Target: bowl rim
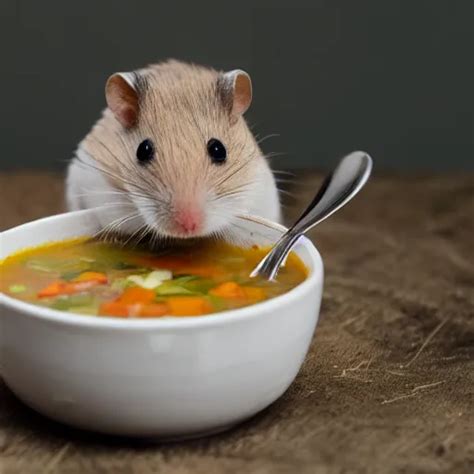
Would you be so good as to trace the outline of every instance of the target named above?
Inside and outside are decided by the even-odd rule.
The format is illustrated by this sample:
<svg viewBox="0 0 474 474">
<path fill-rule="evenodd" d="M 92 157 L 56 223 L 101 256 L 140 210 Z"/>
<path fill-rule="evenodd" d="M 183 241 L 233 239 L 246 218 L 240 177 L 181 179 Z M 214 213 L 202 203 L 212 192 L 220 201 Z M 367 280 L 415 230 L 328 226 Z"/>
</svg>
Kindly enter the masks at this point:
<svg viewBox="0 0 474 474">
<path fill-rule="evenodd" d="M 301 283 L 287 292 L 267 300 L 244 307 L 200 316 L 153 318 L 146 319 L 132 318 L 108 317 L 67 312 L 48 308 L 25 302 L 0 292 L 0 306 L 12 310 L 16 310 L 39 320 L 76 327 L 125 330 L 164 329 L 180 330 L 212 326 L 219 326 L 261 317 L 263 313 L 271 313 L 279 308 L 283 304 L 288 305 L 300 298 L 313 287 L 323 284 L 323 262 L 320 254 L 313 242 L 303 235 L 298 242 L 308 253 L 309 261 L 313 268 L 307 278 Z M 88 211 L 73 211 L 37 219 L 1 232 L 4 237 L 6 233 L 31 230 L 31 226 L 51 220 L 54 226 L 63 218 L 70 218 L 72 214 L 81 215 L 87 215 Z M 253 222 L 257 226 L 267 226 L 279 231 L 283 232 L 288 228 L 272 221 L 260 217 Z"/>
</svg>

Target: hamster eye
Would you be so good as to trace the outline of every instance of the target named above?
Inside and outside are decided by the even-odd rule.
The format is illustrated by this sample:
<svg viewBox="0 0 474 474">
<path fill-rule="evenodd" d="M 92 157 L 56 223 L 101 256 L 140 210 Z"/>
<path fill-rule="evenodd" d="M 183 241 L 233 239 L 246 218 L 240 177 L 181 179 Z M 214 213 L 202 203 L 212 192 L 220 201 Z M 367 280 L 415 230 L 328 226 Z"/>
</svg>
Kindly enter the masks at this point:
<svg viewBox="0 0 474 474">
<path fill-rule="evenodd" d="M 211 138 L 207 144 L 207 148 L 208 154 L 214 164 L 223 164 L 226 160 L 227 153 L 225 147 L 222 142 L 215 138 Z"/>
<path fill-rule="evenodd" d="M 141 142 L 137 149 L 136 154 L 138 160 L 140 164 L 145 164 L 152 160 L 154 157 L 155 152 L 153 143 L 149 138 Z"/>
</svg>

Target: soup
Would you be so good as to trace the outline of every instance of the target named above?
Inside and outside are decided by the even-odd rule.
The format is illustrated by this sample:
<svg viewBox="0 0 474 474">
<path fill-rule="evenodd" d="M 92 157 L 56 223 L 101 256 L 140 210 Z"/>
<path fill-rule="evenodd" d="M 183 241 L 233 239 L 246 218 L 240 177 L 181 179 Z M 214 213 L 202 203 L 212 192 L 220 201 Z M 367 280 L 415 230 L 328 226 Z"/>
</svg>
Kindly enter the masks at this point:
<svg viewBox="0 0 474 474">
<path fill-rule="evenodd" d="M 258 277 L 252 278 L 248 277 L 251 271 L 268 250 L 256 247 L 245 249 L 218 242 L 196 244 L 158 254 L 144 249 L 126 247 L 85 238 L 49 244 L 25 250 L 8 257 L 0 263 L 0 290 L 4 293 L 23 301 L 58 310 L 87 315 L 109 316 L 127 318 L 143 318 L 169 316 L 198 316 L 251 305 L 287 292 L 306 279 L 307 269 L 299 258 L 293 252 L 288 258 L 285 266 L 281 268 L 276 282 L 268 282 Z"/>
</svg>

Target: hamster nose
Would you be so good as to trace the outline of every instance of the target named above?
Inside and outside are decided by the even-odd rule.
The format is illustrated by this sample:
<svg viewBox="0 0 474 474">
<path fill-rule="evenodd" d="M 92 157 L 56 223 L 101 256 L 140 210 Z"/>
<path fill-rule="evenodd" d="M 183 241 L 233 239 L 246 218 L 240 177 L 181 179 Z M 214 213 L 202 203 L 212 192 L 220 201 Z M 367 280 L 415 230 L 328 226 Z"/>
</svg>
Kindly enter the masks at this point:
<svg viewBox="0 0 474 474">
<path fill-rule="evenodd" d="M 200 230 L 202 223 L 203 218 L 202 216 L 202 212 L 194 207 L 190 206 L 185 206 L 178 209 L 175 214 L 174 220 L 179 231 L 188 234 L 194 233 Z"/>
</svg>

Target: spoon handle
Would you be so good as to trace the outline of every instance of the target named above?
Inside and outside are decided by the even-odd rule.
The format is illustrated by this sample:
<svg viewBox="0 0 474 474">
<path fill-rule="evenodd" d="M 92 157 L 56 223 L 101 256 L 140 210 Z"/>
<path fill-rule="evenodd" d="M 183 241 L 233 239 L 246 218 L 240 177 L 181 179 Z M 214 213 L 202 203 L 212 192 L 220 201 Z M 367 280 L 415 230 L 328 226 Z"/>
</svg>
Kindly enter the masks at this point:
<svg viewBox="0 0 474 474">
<path fill-rule="evenodd" d="M 259 275 L 271 280 L 275 278 L 279 268 L 293 246 L 304 233 L 327 218 L 343 206 L 356 195 L 366 182 L 372 169 L 372 160 L 369 155 L 363 152 L 357 151 L 345 156 L 336 168 L 325 180 L 310 204 L 288 231 L 280 238 L 272 249 L 257 266 L 250 275 L 253 277 Z"/>
</svg>

